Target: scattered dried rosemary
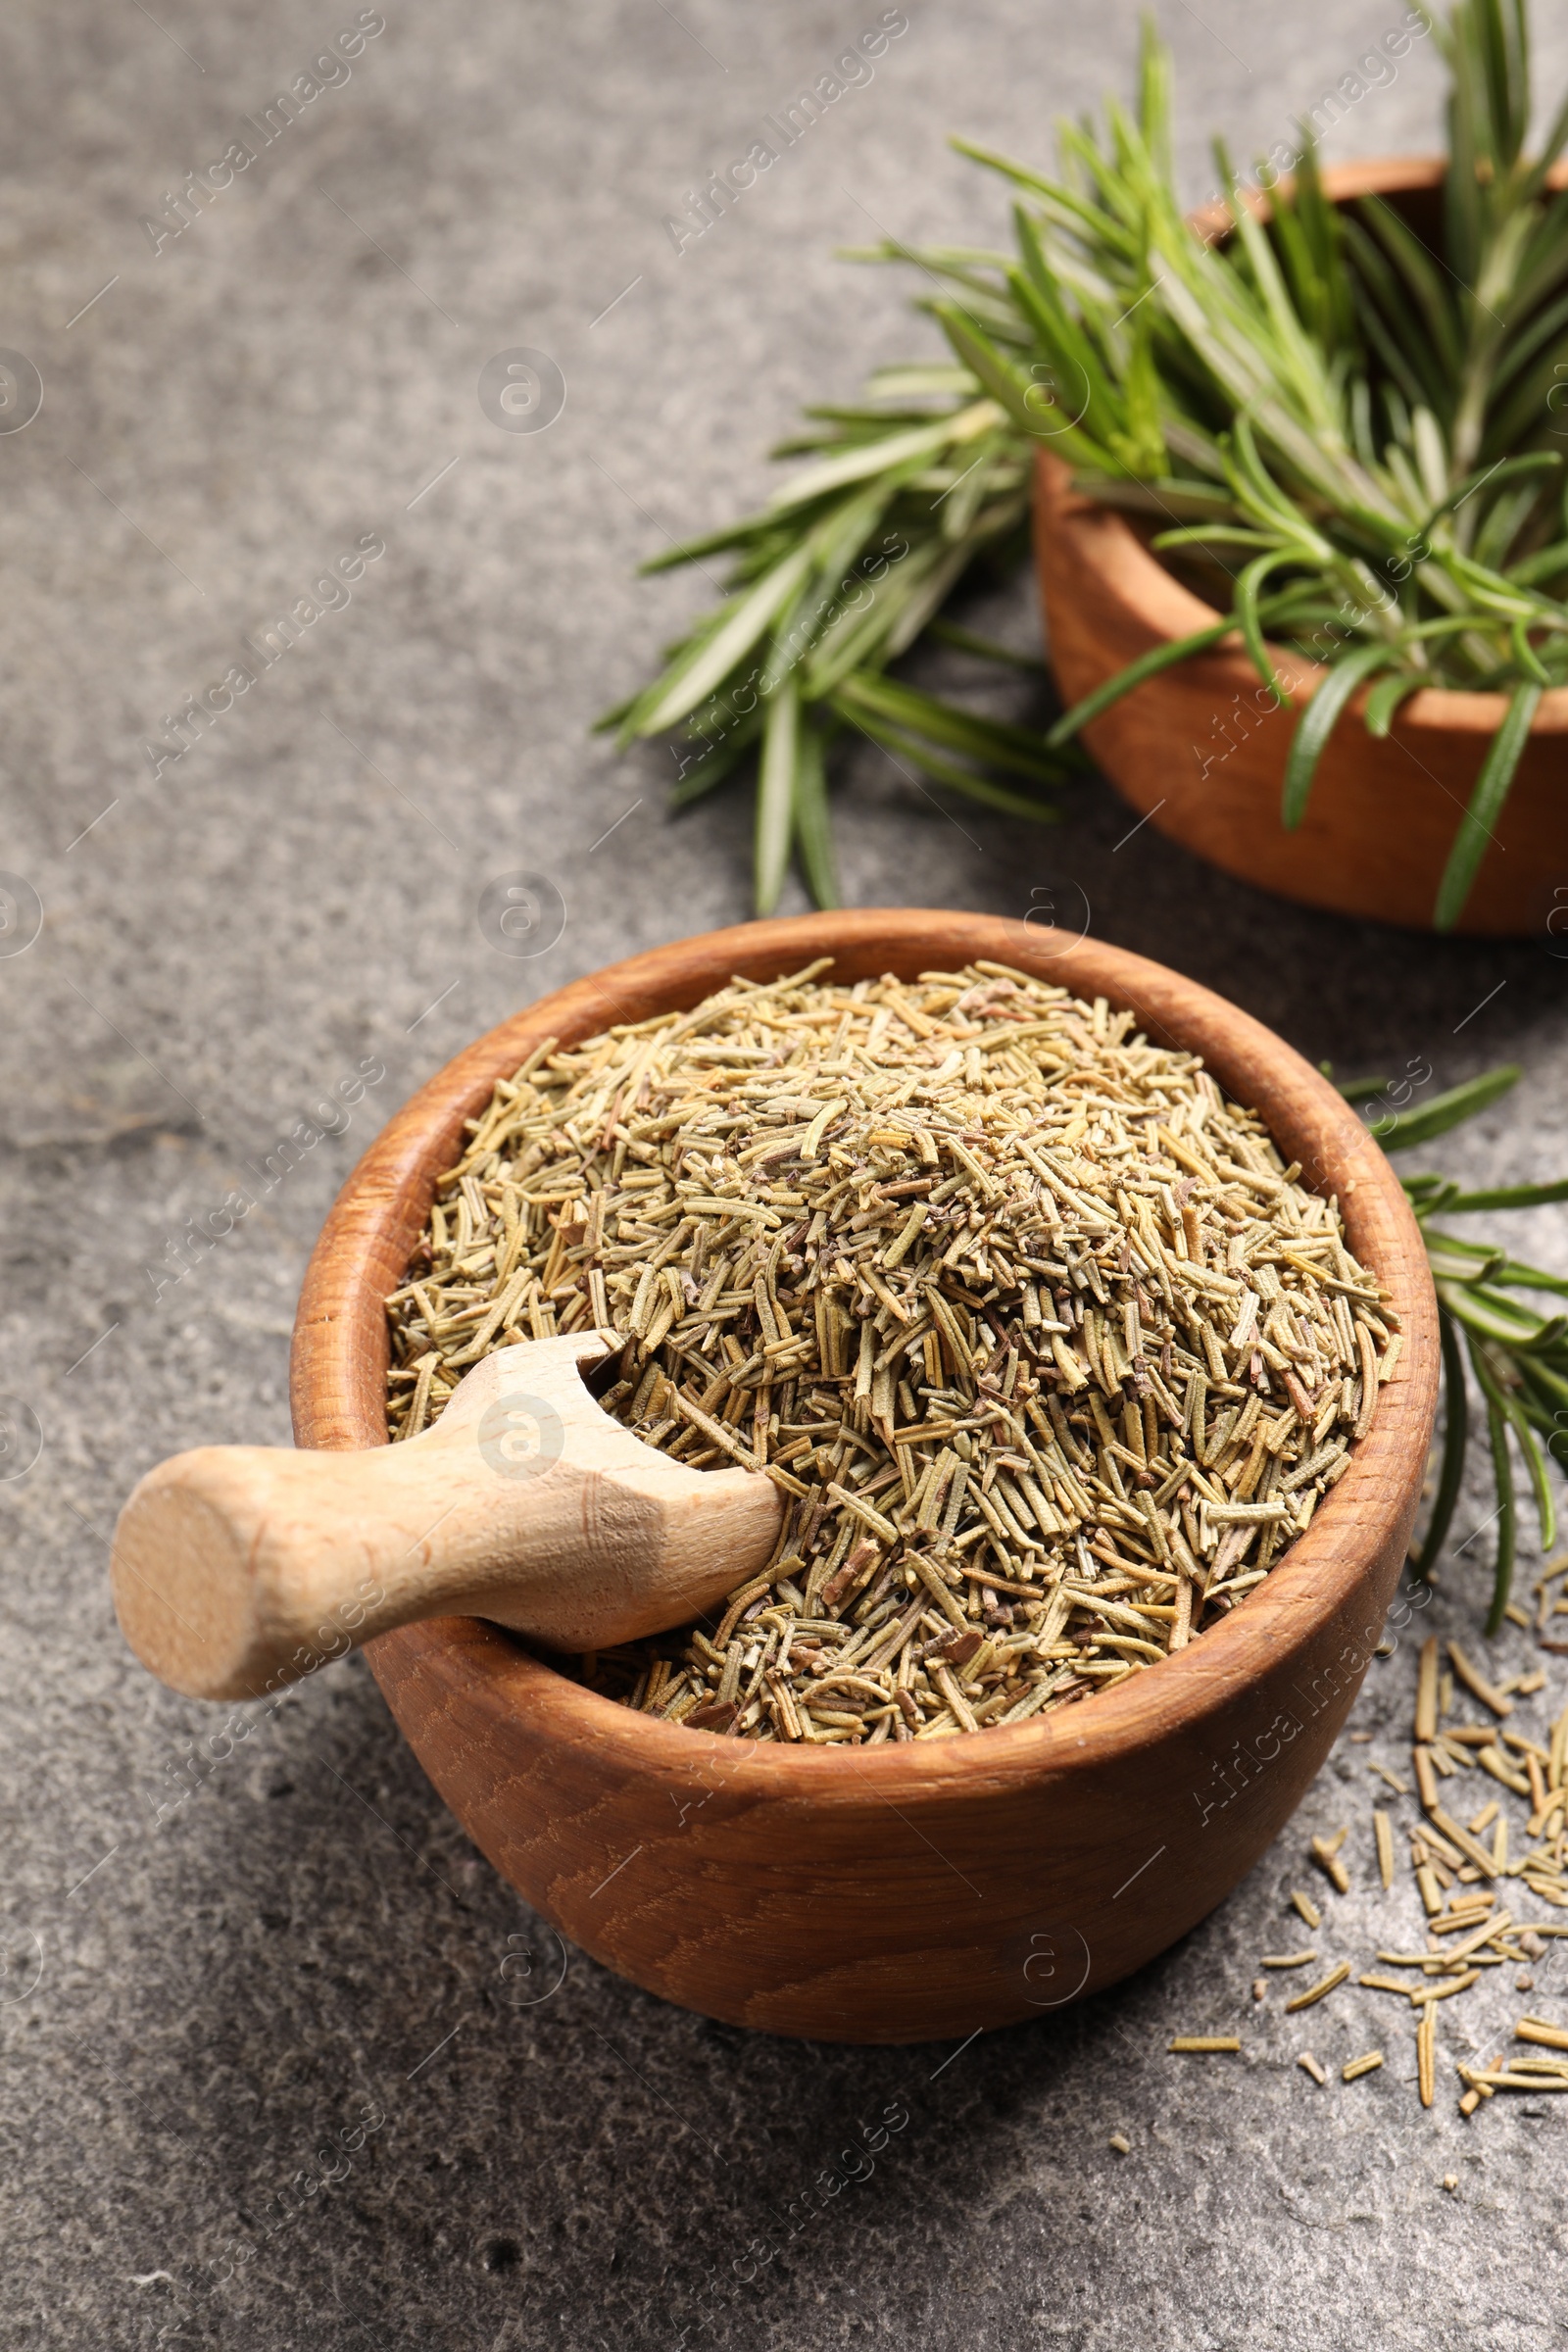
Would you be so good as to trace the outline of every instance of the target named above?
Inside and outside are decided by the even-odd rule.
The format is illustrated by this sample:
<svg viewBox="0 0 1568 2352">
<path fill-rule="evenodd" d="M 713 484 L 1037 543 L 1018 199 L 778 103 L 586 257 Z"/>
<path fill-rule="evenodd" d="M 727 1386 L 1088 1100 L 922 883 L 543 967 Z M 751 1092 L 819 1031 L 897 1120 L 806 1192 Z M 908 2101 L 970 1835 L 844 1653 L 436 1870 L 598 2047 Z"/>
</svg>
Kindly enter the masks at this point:
<svg viewBox="0 0 1568 2352">
<path fill-rule="evenodd" d="M 1446 1669 L 1436 1636 L 1421 1645 L 1410 1753 L 1421 1817 L 1406 1823 L 1410 1867 L 1425 1922 L 1426 1948 L 1378 1947 L 1376 1968 L 1362 1968 L 1355 1984 L 1403 2002 L 1416 2021 L 1414 2090 L 1423 2108 L 1435 2105 L 1438 2083 L 1438 2005 L 1479 1989 L 1485 2003 L 1490 1970 L 1516 1970 L 1511 1988 L 1532 1993 L 1548 1939 L 1568 1937 L 1568 1925 L 1523 1916 L 1523 1895 L 1568 1911 L 1568 1705 L 1535 1737 L 1517 1728 L 1516 1699 L 1544 1699 L 1546 1672 L 1541 1667 L 1494 1683 L 1455 1642 L 1447 1642 Z M 1498 2090 L 1568 2091 L 1568 2024 L 1528 2012 L 1513 2026 L 1513 2038 L 1532 2047 L 1483 2064 L 1460 2058 L 1458 2111 L 1468 2118 Z M 1348 1849 L 1375 1869 L 1384 1894 L 1396 1893 L 1395 1822 L 1380 1805 L 1371 1811 L 1371 1836 Z M 1544 1630 L 1568 1609 L 1567 1555 L 1550 1563 L 1536 1586 L 1536 1630 L 1544 1649 L 1562 1649 Z M 1309 1855 L 1341 1896 L 1352 1891 L 1344 1859 L 1351 1834 L 1348 1824 L 1330 1838 L 1311 1838 Z M 1286 2016 L 1307 2009 L 1348 1984 L 1353 1963 L 1343 1958 L 1320 1980 L 1283 2001 Z M 1319 1960 L 1317 1949 L 1258 1956 L 1263 1970 L 1292 1970 Z M 1368 1758 L 1368 1768 L 1397 1799 L 1411 1797 L 1411 1782 L 1384 1764 Z M 1493 1721 L 1452 1720 L 1457 1686 L 1487 1708 Z M 1372 2051 L 1341 2067 L 1346 2083 L 1376 2070 L 1382 2058 Z M 1316 1906 L 1298 1889 L 1289 1900 L 1314 1930 L 1324 1922 Z M 1328 2078 L 1315 2056 L 1303 2051 L 1296 2061 L 1321 2087 Z M 1458 2038 L 1477 2048 L 1475 2018 L 1455 2012 Z M 1485 1776 L 1468 1799 L 1457 1794 L 1467 1771 Z M 1271 1986 L 1261 1978 L 1251 1985 L 1254 2004 L 1267 2000 Z M 1512 1843 L 1506 1798 L 1519 1800 Z M 1508 1613 L 1524 1629 L 1532 1619 L 1515 1603 Z M 1500 1981 L 1491 1979 L 1494 2013 Z"/>
<path fill-rule="evenodd" d="M 768 1571 L 732 1593 L 720 1622 L 580 1661 L 593 1688 L 665 1719 L 760 1739 L 835 1742 L 936 1738 L 1020 1720 L 1107 1687 L 1178 1650 L 1265 1578 L 1344 1470 L 1401 1344 L 1377 1283 L 1347 1253 L 1336 1204 L 1301 1188 L 1254 1114 L 1226 1101 L 1198 1058 L 1134 1035 L 1131 1015 L 997 964 L 835 986 L 826 960 L 768 986 L 738 979 L 693 1010 L 615 1028 L 568 1052 L 543 1044 L 472 1122 L 463 1159 L 441 1179 L 424 1241 L 390 1305 L 390 1434 L 406 1440 L 435 1419 L 463 1373 L 493 1348 L 593 1325 L 621 1336 L 624 1350 L 604 1404 L 648 1442 L 699 1468 L 739 1462 L 773 1477 L 790 1500 Z"/>
</svg>

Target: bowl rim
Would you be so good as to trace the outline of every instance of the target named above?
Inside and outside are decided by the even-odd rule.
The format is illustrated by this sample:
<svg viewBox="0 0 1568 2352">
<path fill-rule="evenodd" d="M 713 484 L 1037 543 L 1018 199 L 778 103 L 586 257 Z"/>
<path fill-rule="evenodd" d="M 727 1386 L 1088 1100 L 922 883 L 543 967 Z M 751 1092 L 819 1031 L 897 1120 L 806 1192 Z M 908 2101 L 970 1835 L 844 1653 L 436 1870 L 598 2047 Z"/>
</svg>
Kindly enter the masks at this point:
<svg viewBox="0 0 1568 2352">
<path fill-rule="evenodd" d="M 1216 612 L 1162 564 L 1120 511 L 1072 487 L 1070 466 L 1044 445 L 1036 458 L 1044 534 L 1056 534 L 1072 566 L 1092 569 L 1119 595 L 1130 615 L 1168 643 L 1212 622 Z M 1401 731 L 1443 732 L 1476 739 L 1478 750 L 1497 732 L 1510 705 L 1502 692 L 1425 688 L 1400 704 L 1396 724 Z M 1322 168 L 1323 192 L 1337 205 L 1367 194 L 1392 195 L 1437 189 L 1446 173 L 1447 158 L 1440 155 L 1409 154 L 1357 160 Z M 1322 670 L 1292 648 L 1268 640 L 1270 657 L 1293 697 L 1309 698 L 1322 681 Z M 1209 676 L 1255 685 L 1257 672 L 1244 651 L 1224 640 L 1200 660 Z M 1532 720 L 1531 737 L 1568 734 L 1568 686 L 1544 691 Z M 1188 215 L 1189 224 L 1209 243 L 1224 235 L 1232 216 L 1221 198 Z M 1265 221 L 1271 212 L 1271 192 L 1253 186 L 1245 193 L 1249 211 Z M 1562 163 L 1548 176 L 1552 187 L 1568 187 L 1568 163 Z M 1351 698 L 1350 710 L 1364 709 L 1366 688 Z"/>
<path fill-rule="evenodd" d="M 832 953 L 888 957 L 874 968 L 948 968 L 982 957 L 1136 1008 L 1141 1031 L 1204 1053 L 1205 1062 L 1249 1066 L 1313 1124 L 1324 1190 L 1337 1191 L 1352 1249 L 1381 1275 L 1405 1339 L 1371 1430 L 1295 1545 L 1246 1602 L 1176 1656 L 1065 1709 L 965 1738 L 854 1748 L 739 1740 L 665 1723 L 582 1687 L 498 1629 L 476 1619 L 435 1619 L 403 1627 L 367 1646 L 368 1662 L 402 1688 L 412 1672 L 463 1687 L 466 1701 L 507 1716 L 525 1705 L 531 1731 L 616 1751 L 626 1770 L 662 1776 L 749 1758 L 780 1799 L 892 1801 L 1087 1767 L 1201 1722 L 1338 1623 L 1413 1506 L 1430 1445 L 1438 1381 L 1437 1308 L 1423 1244 L 1395 1170 L 1347 1102 L 1293 1048 L 1232 1003 L 1165 966 L 1103 943 L 1010 918 L 939 909 L 881 908 L 751 921 L 652 950 L 570 982 L 487 1031 L 433 1074 L 391 1117 L 349 1176 L 322 1228 L 302 1282 L 291 1357 L 291 1398 L 297 1445 L 328 1448 L 384 1444 L 385 1298 L 398 1282 L 464 1122 L 545 1038 L 577 1043 L 625 1013 L 626 997 L 687 1008 L 736 973 L 772 978 Z"/>
</svg>

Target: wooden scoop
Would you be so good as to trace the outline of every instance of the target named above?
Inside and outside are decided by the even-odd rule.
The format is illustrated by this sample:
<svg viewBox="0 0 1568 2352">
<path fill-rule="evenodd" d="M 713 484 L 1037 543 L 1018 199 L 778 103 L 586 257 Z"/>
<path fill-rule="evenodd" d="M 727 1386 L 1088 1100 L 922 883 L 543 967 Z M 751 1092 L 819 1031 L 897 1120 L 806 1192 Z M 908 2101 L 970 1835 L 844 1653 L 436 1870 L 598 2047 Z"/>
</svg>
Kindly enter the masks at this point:
<svg viewBox="0 0 1568 2352">
<path fill-rule="evenodd" d="M 136 1654 L 161 1680 L 188 1695 L 217 1699 L 257 1696 L 391 1629 L 421 1617 L 479 1615 L 564 1651 L 593 1650 L 681 1625 L 766 1564 L 777 1541 L 783 1498 L 771 1481 L 749 1470 L 693 1471 L 642 1443 L 597 1405 L 578 1371 L 619 1343 L 590 1331 L 496 1350 L 466 1376 L 435 1425 L 411 1442 L 354 1452 L 210 1446 L 171 1458 L 142 1479 L 122 1510 L 113 1546 L 112 1578 L 119 1622 Z"/>
</svg>

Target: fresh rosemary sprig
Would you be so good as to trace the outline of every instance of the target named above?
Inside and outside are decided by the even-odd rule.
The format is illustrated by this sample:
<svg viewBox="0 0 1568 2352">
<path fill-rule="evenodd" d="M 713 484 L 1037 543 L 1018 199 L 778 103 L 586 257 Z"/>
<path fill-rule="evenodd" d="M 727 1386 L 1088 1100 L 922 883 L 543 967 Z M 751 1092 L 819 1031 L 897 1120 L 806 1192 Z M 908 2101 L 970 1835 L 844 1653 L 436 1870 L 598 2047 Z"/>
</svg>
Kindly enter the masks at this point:
<svg viewBox="0 0 1568 2352">
<path fill-rule="evenodd" d="M 1238 631 L 1270 697 L 1290 702 L 1270 661 L 1266 631 L 1327 671 L 1295 726 L 1281 817 L 1298 825 L 1332 727 L 1362 687 L 1367 728 L 1386 736 L 1401 701 L 1422 685 L 1505 692 L 1510 706 L 1460 820 L 1433 916 L 1440 929 L 1458 919 L 1546 686 L 1568 682 L 1568 506 L 1550 401 L 1568 373 L 1568 195 L 1550 192 L 1548 172 L 1568 141 L 1568 102 L 1535 157 L 1525 155 L 1530 80 L 1527 0 L 1461 0 L 1439 32 L 1452 73 L 1444 258 L 1433 255 L 1395 206 L 1373 197 L 1343 211 L 1326 201 L 1311 151 L 1260 223 L 1220 149 L 1233 232 L 1209 246 L 1185 222 L 1171 177 L 1168 56 L 1146 30 L 1136 115 L 1110 103 L 1103 134 L 1064 123 L 1055 180 L 964 145 L 1013 184 L 1015 255 L 886 245 L 863 257 L 915 263 L 936 290 L 915 302 L 944 328 L 958 366 L 883 369 L 858 408 L 810 411 L 820 429 L 784 448 L 817 457 L 759 516 L 656 560 L 652 569 L 724 551 L 736 560 L 729 597 L 674 650 L 662 677 L 607 719 L 628 740 L 683 728 L 689 756 L 675 794 L 682 806 L 720 783 L 759 746 L 758 908 L 775 902 L 794 843 L 813 896 L 834 899 L 823 756 L 834 734 L 853 727 L 934 779 L 1011 812 L 1046 815 L 1081 726 L 1146 678 Z M 1055 449 L 1087 491 L 1165 525 L 1152 544 L 1181 562 L 1217 608 L 1215 623 L 1130 665 L 1039 737 L 987 721 L 887 678 L 980 554 L 1020 553 L 1032 460 L 1042 442 Z"/>
<path fill-rule="evenodd" d="M 776 904 L 793 848 L 813 898 L 824 906 L 838 903 L 825 786 L 825 752 L 845 730 L 879 743 L 895 760 L 1005 813 L 1050 819 L 1054 806 L 1037 797 L 1083 764 L 1074 751 L 1049 751 L 1038 733 L 990 721 L 884 674 L 926 628 L 977 556 L 1022 547 L 1033 455 L 964 368 L 936 365 L 885 368 L 872 377 L 862 406 L 808 411 L 819 425 L 775 452 L 817 459 L 776 492 L 763 513 L 652 560 L 648 572 L 720 554 L 731 556 L 730 596 L 672 650 L 656 682 L 599 722 L 627 741 L 681 730 L 682 755 L 672 802 L 683 808 L 725 782 L 750 751 L 758 754 L 755 896 L 760 914 Z"/>
<path fill-rule="evenodd" d="M 1438 1296 L 1445 1385 L 1443 1448 L 1436 1497 L 1412 1571 L 1420 1578 L 1430 1577 L 1446 1540 L 1462 1480 L 1469 1431 L 1466 1361 L 1483 1402 L 1496 1502 L 1494 1588 L 1486 1632 L 1496 1635 L 1508 1600 L 1517 1543 L 1518 1507 L 1511 1445 L 1517 1447 L 1532 1491 L 1543 1551 L 1554 1544 L 1556 1519 L 1547 1467 L 1548 1454 L 1562 1468 L 1568 1448 L 1568 1312 L 1539 1313 L 1517 1295 L 1532 1292 L 1568 1299 L 1568 1280 L 1515 1260 L 1501 1248 L 1463 1241 L 1433 1221 L 1457 1215 L 1537 1206 L 1568 1200 L 1568 1180 L 1468 1192 L 1448 1177 L 1431 1173 L 1401 1180 L 1422 1232 Z M 1487 1108 L 1516 1084 L 1519 1065 L 1503 1065 L 1444 1093 L 1418 1110 L 1395 1110 L 1371 1122 L 1371 1131 L 1390 1153 L 1424 1145 Z M 1386 1081 L 1369 1079 L 1341 1086 L 1346 1099 L 1361 1102 L 1387 1094 Z"/>
</svg>

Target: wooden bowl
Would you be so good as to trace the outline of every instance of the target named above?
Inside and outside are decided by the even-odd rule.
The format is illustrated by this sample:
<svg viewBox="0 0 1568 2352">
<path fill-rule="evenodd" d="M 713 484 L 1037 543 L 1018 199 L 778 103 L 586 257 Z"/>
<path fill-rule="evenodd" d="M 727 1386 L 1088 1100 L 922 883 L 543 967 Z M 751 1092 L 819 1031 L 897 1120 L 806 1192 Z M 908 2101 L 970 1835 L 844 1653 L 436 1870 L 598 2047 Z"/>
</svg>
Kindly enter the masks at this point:
<svg viewBox="0 0 1568 2352">
<path fill-rule="evenodd" d="M 1363 693 L 1341 718 L 1319 765 L 1303 824 L 1287 834 L 1280 815 L 1285 759 L 1298 711 L 1324 674 L 1298 652 L 1274 646 L 1274 662 L 1297 707 L 1276 710 L 1245 652 L 1232 647 L 1181 663 L 1136 689 L 1084 731 L 1102 769 L 1152 825 L 1230 874 L 1305 905 L 1429 930 L 1441 876 L 1488 746 L 1507 709 L 1502 694 L 1422 690 L 1401 706 L 1389 739 L 1376 742 L 1362 724 Z M 1036 553 L 1051 660 L 1065 703 L 1073 705 L 1147 651 L 1211 623 L 1215 612 L 1168 571 L 1126 516 L 1074 490 L 1068 467 L 1047 448 L 1037 462 Z M 1548 916 L 1568 900 L 1568 689 L 1544 694 L 1515 780 L 1456 929 L 1477 936 L 1545 936 Z M 1348 165 L 1324 171 L 1326 189 L 1340 203 L 1370 192 L 1389 196 L 1436 242 L 1442 159 L 1406 159 Z M 1229 215 L 1211 207 L 1194 219 L 1200 230 L 1220 234 Z"/>
<path fill-rule="evenodd" d="M 1267 1849 L 1322 1762 L 1361 1682 L 1404 1556 L 1432 1432 L 1439 1357 L 1434 1298 L 1419 1235 L 1391 1166 L 1340 1096 L 1293 1051 L 1246 1013 L 1159 965 L 1092 941 L 1013 921 L 945 911 L 878 910 L 749 923 L 640 956 L 564 988 L 489 1032 L 443 1069 L 393 1118 L 351 1176 L 322 1232 L 304 1281 L 293 1349 L 293 1416 L 301 1446 L 367 1446 L 384 1443 L 385 1294 L 396 1288 L 464 1122 L 544 1037 L 575 1043 L 610 1024 L 689 1006 L 738 973 L 768 979 L 831 953 L 842 980 L 995 959 L 1131 1008 L 1152 1039 L 1199 1051 L 1230 1095 L 1260 1111 L 1281 1150 L 1343 1202 L 1350 1246 L 1393 1294 L 1406 1341 L 1367 1440 L 1282 1564 L 1229 1618 L 1174 1658 L 1061 1712 L 979 1735 L 852 1751 L 737 1741 L 638 1715 L 571 1682 L 507 1633 L 472 1619 L 418 1623 L 379 1639 L 368 1654 L 402 1732 L 467 1834 L 536 1910 L 604 1964 L 663 1997 L 737 2025 L 822 2039 L 902 2042 L 997 2027 L 1113 1983 L 1169 1945 L 1208 1912 Z"/>
</svg>

